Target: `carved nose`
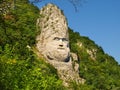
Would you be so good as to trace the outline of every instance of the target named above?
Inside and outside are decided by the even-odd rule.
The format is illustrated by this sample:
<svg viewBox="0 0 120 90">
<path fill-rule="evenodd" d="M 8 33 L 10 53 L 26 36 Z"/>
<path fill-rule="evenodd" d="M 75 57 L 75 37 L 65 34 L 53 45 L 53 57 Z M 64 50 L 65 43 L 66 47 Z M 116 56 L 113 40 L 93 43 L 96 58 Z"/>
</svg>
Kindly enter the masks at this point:
<svg viewBox="0 0 120 90">
<path fill-rule="evenodd" d="M 59 47 L 63 47 L 63 43 L 62 39 L 60 39 L 59 46 Z"/>
</svg>

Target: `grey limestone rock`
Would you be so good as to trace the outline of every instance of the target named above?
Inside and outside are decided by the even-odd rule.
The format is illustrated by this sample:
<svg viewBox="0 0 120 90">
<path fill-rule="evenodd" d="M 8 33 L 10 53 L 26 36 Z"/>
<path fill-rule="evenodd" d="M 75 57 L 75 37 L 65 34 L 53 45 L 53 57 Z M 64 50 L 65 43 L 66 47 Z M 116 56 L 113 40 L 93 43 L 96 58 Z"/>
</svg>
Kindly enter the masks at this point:
<svg viewBox="0 0 120 90">
<path fill-rule="evenodd" d="M 52 4 L 48 4 L 47 6 L 43 7 L 40 11 L 40 13 L 41 17 L 37 19 L 37 24 L 38 30 L 41 30 L 40 36 L 39 34 L 36 39 L 37 43 L 36 44 L 37 48 L 46 58 L 50 60 L 67 61 L 70 55 L 69 43 L 68 34 L 68 29 L 66 19 L 64 15 L 62 13 L 60 9 L 58 9 L 58 7 Z"/>
<path fill-rule="evenodd" d="M 76 83 L 82 83 L 85 81 L 79 77 L 79 65 L 80 64 L 76 63 L 78 59 L 77 58 L 74 53 L 73 55 L 72 53 L 73 58 L 70 57 L 69 39 L 68 34 L 68 28 L 67 21 L 62 11 L 56 6 L 52 4 L 47 4 L 47 5 L 43 7 L 40 11 L 40 18 L 37 19 L 37 28 L 40 33 L 38 33 L 38 35 L 36 39 L 36 47 L 41 54 L 46 58 L 47 62 L 54 66 L 57 69 L 59 77 L 63 80 L 63 84 L 66 86 L 69 86 L 69 83 L 72 81 L 76 81 Z"/>
</svg>

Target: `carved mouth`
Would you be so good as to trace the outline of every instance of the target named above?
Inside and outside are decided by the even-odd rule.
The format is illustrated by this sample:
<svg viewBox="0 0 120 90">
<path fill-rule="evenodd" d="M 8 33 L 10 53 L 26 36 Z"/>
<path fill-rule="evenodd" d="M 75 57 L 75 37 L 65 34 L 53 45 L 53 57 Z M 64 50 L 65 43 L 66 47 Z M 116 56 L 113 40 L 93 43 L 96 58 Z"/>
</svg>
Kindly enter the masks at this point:
<svg viewBox="0 0 120 90">
<path fill-rule="evenodd" d="M 64 50 L 66 48 L 56 48 L 59 49 Z"/>
</svg>

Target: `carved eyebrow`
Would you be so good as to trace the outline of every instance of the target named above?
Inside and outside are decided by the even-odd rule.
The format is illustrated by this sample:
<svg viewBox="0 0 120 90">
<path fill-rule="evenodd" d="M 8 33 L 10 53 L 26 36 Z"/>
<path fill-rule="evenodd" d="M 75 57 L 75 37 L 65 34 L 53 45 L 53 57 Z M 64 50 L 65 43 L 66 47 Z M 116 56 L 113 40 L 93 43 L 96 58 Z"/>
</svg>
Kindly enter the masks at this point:
<svg viewBox="0 0 120 90">
<path fill-rule="evenodd" d="M 60 38 L 58 37 L 54 37 L 53 41 L 54 40 L 60 40 Z"/>
</svg>

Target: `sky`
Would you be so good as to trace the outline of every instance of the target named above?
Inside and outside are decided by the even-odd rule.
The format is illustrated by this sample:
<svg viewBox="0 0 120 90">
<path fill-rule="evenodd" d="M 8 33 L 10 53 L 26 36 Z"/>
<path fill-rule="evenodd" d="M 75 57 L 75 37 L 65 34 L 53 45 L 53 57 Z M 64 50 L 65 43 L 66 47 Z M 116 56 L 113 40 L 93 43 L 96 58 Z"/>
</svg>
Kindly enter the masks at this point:
<svg viewBox="0 0 120 90">
<path fill-rule="evenodd" d="M 95 42 L 95 43 L 103 48 L 104 52 L 115 58 L 115 59 L 120 65 L 120 36 L 119 38 L 120 32 L 120 0 L 87 0 L 87 3 L 83 2 L 77 7 L 78 9 L 76 13 L 75 9 L 71 3 L 66 0 L 45 0 L 41 2 L 36 4 L 39 8 L 40 8 L 46 4 L 49 3 L 53 3 L 59 7 L 59 8 L 63 10 L 68 22 L 68 26 L 76 32 L 79 32 L 81 36 L 86 36 L 88 37 Z"/>
</svg>

